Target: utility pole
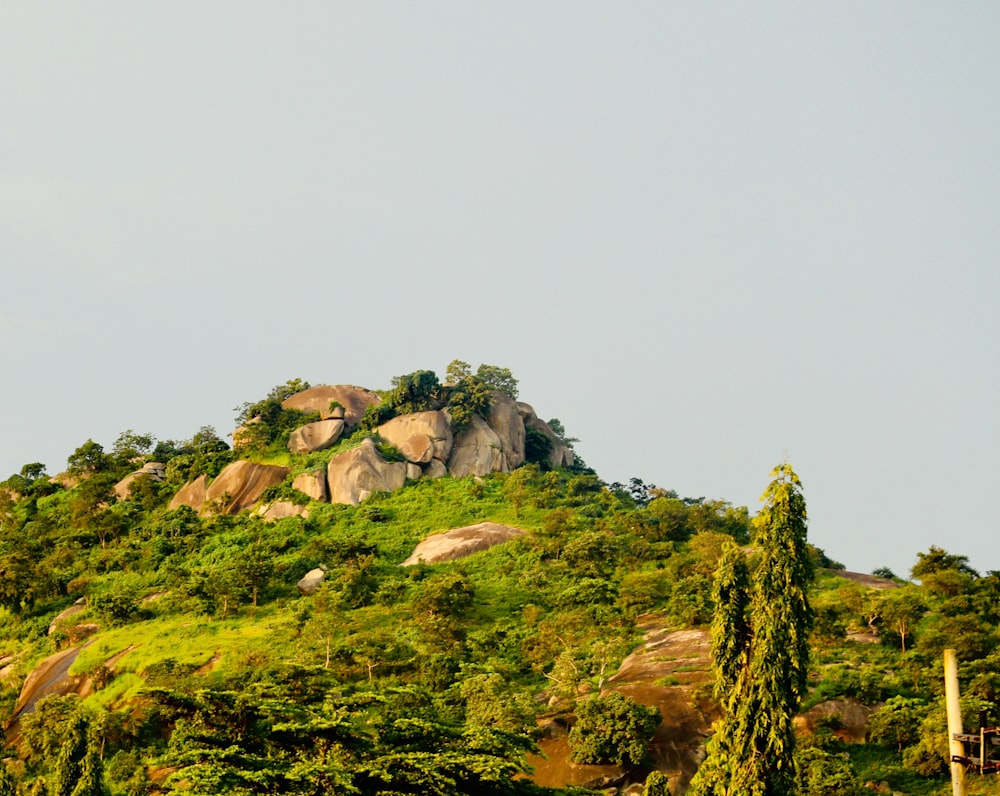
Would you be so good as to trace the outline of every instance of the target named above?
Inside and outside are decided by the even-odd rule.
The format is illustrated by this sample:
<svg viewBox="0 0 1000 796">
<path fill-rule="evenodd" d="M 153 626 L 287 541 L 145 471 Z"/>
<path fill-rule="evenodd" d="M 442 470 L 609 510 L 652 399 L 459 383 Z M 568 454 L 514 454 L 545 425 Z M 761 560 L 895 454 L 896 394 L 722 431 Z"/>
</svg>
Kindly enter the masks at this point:
<svg viewBox="0 0 1000 796">
<path fill-rule="evenodd" d="M 965 764 L 961 762 L 954 762 L 956 757 L 964 757 L 965 753 L 964 743 L 956 738 L 963 734 L 962 718 L 961 713 L 956 655 L 954 649 L 945 649 L 943 653 L 944 657 L 944 672 L 950 753 L 952 762 L 950 763 L 952 782 L 952 796 L 966 796 L 965 781 Z"/>
</svg>

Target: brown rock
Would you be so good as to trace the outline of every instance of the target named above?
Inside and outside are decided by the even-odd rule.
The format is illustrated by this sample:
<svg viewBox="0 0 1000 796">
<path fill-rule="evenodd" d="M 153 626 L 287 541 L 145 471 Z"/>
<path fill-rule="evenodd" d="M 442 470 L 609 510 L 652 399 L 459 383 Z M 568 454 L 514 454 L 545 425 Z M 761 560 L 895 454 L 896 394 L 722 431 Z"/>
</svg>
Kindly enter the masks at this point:
<svg viewBox="0 0 1000 796">
<path fill-rule="evenodd" d="M 186 483 L 174 496 L 169 505 L 169 510 L 175 510 L 184 505 L 189 506 L 199 512 L 205 500 L 207 485 L 207 475 L 203 474 L 193 481 Z"/>
<path fill-rule="evenodd" d="M 343 418 L 349 426 L 357 427 L 369 404 L 378 404 L 381 400 L 377 394 L 364 388 L 351 385 L 320 385 L 297 393 L 282 401 L 283 408 L 309 412 L 319 412 L 322 419 Z M 343 411 L 331 410 L 330 405 L 334 400 L 343 407 Z"/>
<path fill-rule="evenodd" d="M 424 411 L 396 417 L 378 427 L 378 432 L 381 437 L 399 449 L 410 462 L 422 464 L 429 462 L 433 458 L 445 460 L 451 452 L 453 441 L 453 435 L 446 415 L 439 411 Z"/>
<path fill-rule="evenodd" d="M 410 556 L 401 565 L 410 566 L 420 563 L 434 563 L 453 560 L 471 555 L 524 534 L 523 530 L 510 526 L 489 522 L 485 522 L 474 525 L 463 527 L 430 536 L 419 543 Z"/>
<path fill-rule="evenodd" d="M 148 477 L 158 482 L 164 482 L 166 479 L 165 466 L 161 463 L 152 462 L 146 464 L 138 470 L 130 474 L 116 484 L 114 490 L 116 497 L 120 500 L 124 500 L 128 498 L 130 488 L 132 484 L 137 478 L 144 477 Z"/>
<path fill-rule="evenodd" d="M 205 504 L 211 504 L 213 510 L 223 514 L 236 514 L 254 504 L 268 487 L 280 484 L 288 474 L 288 468 L 278 466 L 259 464 L 241 460 L 229 464 L 205 491 Z"/>
<path fill-rule="evenodd" d="M 292 484 L 293 488 L 301 492 L 314 500 L 322 502 L 327 502 L 328 498 L 328 494 L 326 474 L 323 470 L 318 470 L 313 472 L 300 474 L 294 478 Z"/>
<path fill-rule="evenodd" d="M 465 430 L 456 436 L 450 457 L 447 461 L 448 472 L 454 477 L 464 477 L 470 475 L 480 476 L 493 472 L 502 471 L 506 463 L 501 448 L 501 440 L 486 421 L 477 416 L 473 416 Z"/>
<path fill-rule="evenodd" d="M 389 463 L 382 458 L 371 439 L 365 439 L 359 447 L 346 452 L 331 459 L 328 465 L 327 478 L 330 503 L 356 505 L 376 491 L 393 491 L 403 486 L 406 478 L 406 465 L 402 463 Z"/>
<path fill-rule="evenodd" d="M 314 594 L 319 588 L 326 576 L 326 570 L 321 567 L 309 571 L 297 582 L 297 589 L 300 594 L 308 596 Z"/>
<path fill-rule="evenodd" d="M 447 469 L 444 462 L 439 459 L 435 458 L 430 460 L 427 464 L 423 466 L 423 475 L 424 477 L 433 479 L 442 477 L 448 474 Z"/>
<path fill-rule="evenodd" d="M 309 512 L 306 506 L 301 505 L 288 501 L 275 501 L 260 508 L 258 513 L 264 520 L 273 521 L 293 516 L 297 516 L 308 517 Z"/>
<path fill-rule="evenodd" d="M 328 419 L 306 424 L 294 430 L 289 436 L 288 445 L 289 451 L 294 454 L 303 454 L 323 450 L 330 447 L 336 443 L 340 437 L 345 426 L 345 421 L 341 419 Z"/>
<path fill-rule="evenodd" d="M 499 439 L 504 462 L 502 472 L 510 472 L 525 461 L 525 427 L 519 411 L 517 402 L 505 394 L 494 391 L 490 408 L 487 418 L 487 423 Z"/>
</svg>

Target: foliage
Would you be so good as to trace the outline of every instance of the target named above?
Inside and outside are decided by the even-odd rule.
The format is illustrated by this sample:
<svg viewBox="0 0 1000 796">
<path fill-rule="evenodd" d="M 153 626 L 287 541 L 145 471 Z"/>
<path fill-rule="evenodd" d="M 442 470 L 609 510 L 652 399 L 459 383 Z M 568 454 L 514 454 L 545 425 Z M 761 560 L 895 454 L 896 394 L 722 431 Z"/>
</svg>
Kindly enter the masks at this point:
<svg viewBox="0 0 1000 796">
<path fill-rule="evenodd" d="M 574 762 L 583 763 L 608 763 L 638 765 L 647 757 L 649 743 L 662 719 L 658 709 L 645 707 L 619 692 L 611 692 L 606 696 L 589 698 L 578 703 L 575 710 L 576 722 L 570 732 L 568 739 Z"/>
</svg>

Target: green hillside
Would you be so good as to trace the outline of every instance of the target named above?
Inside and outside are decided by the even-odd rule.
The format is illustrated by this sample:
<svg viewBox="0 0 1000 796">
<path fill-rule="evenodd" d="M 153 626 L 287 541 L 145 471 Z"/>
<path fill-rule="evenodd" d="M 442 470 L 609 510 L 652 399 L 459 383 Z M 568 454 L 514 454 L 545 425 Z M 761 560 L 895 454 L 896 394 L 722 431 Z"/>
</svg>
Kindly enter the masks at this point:
<svg viewBox="0 0 1000 796">
<path fill-rule="evenodd" d="M 33 462 L 0 484 L 0 713 L 6 720 L 6 762 L 0 762 L 0 794 L 353 794 L 525 794 L 571 792 L 535 783 L 527 759 L 565 728 L 578 773 L 594 765 L 594 786 L 654 794 L 686 788 L 689 777 L 674 773 L 648 742 L 675 718 L 604 690 L 624 658 L 644 641 L 642 623 L 655 622 L 662 632 L 709 628 L 715 613 L 714 577 L 730 540 L 741 546 L 751 570 L 758 560 L 757 533 L 747 508 L 677 494 L 634 480 L 609 485 L 577 457 L 571 466 L 550 466 L 551 438 L 527 432 L 523 465 L 479 476 L 422 478 L 348 506 L 312 500 L 291 483 L 371 438 L 386 462 L 405 461 L 398 449 L 377 436 L 378 425 L 413 412 L 447 410 L 460 431 L 489 411 L 491 388 L 517 396 L 510 371 L 487 367 L 476 374 L 460 367 L 444 385 L 420 372 L 400 378 L 333 447 L 304 454 L 289 453 L 288 435 L 319 416 L 281 407 L 284 400 L 309 386 L 295 379 L 241 408 L 238 420 L 249 428 L 236 452 L 209 427 L 180 442 L 127 431 L 109 448 L 89 440 L 74 452 L 60 476 Z M 958 650 L 967 726 L 1000 724 L 1000 574 L 975 572 L 964 557 L 935 548 L 919 555 L 910 582 L 888 577 L 851 579 L 821 551 L 813 547 L 811 656 L 798 739 L 798 788 L 807 794 L 862 794 L 884 787 L 912 795 L 948 792 L 940 658 L 945 646 Z M 262 504 L 287 503 L 307 513 L 267 521 L 255 507 L 232 515 L 169 505 L 182 487 L 204 474 L 209 483 L 236 459 L 286 467 L 288 475 L 263 493 Z M 455 561 L 399 566 L 428 535 L 487 521 L 525 531 L 512 540 Z M 647 686 L 674 693 L 710 719 L 716 714 L 711 672 L 680 666 Z M 29 677 L 59 652 L 70 666 L 49 697 Z M 114 489 L 126 476 L 156 461 L 164 478 L 137 477 L 119 499 Z M 317 567 L 326 573 L 315 594 L 301 595 L 296 584 Z M 839 710 L 831 703 L 865 716 L 867 743 Z M 995 780 L 975 778 L 969 793 L 1000 794 Z M 558 421 L 548 421 L 560 444 L 573 445 Z"/>
</svg>

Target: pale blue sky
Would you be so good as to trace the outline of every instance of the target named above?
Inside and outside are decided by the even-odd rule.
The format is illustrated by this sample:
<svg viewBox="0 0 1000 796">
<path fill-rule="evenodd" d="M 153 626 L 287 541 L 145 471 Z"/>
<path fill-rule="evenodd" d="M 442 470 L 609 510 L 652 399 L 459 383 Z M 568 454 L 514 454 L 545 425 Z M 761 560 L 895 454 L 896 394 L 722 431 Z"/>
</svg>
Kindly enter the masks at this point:
<svg viewBox="0 0 1000 796">
<path fill-rule="evenodd" d="M 1000 250 L 1000 6 L 991 2 L 698 3 L 638 2 L 240 3 L 8 2 L 0 13 L 0 261 L 2 265 L 0 478 L 37 459 L 58 473 L 70 452 L 89 437 L 109 447 L 124 428 L 184 439 L 205 423 L 230 432 L 234 407 L 291 377 L 385 388 L 393 375 L 463 360 L 510 366 L 541 417 L 561 417 L 585 459 L 609 482 L 636 476 L 687 495 L 724 498 L 755 509 L 771 467 L 788 456 L 805 483 L 812 540 L 854 570 L 888 565 L 903 575 L 931 543 L 968 556 L 979 570 L 1000 569 L 997 522 Z"/>
</svg>

